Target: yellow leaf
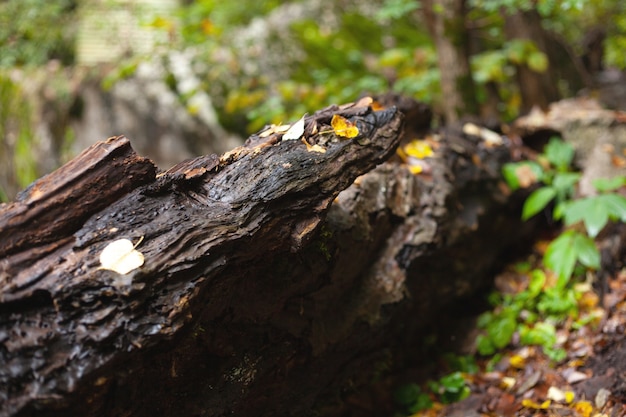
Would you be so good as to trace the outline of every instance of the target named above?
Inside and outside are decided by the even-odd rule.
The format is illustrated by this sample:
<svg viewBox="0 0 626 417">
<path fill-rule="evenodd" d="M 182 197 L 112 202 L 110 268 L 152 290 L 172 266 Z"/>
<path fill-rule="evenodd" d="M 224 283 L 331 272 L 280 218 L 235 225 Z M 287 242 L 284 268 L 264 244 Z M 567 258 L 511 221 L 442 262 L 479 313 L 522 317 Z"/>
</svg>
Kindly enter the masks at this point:
<svg viewBox="0 0 626 417">
<path fill-rule="evenodd" d="M 108 269 L 123 275 L 127 274 L 133 270 L 138 268 L 144 264 L 144 257 L 142 253 L 136 250 L 135 247 L 129 239 L 118 239 L 108 244 L 104 249 L 99 257 L 102 269 Z"/>
<path fill-rule="evenodd" d="M 356 125 L 345 118 L 339 115 L 335 114 L 332 118 L 331 123 L 332 128 L 337 135 L 342 137 L 351 138 L 358 137 L 359 131 Z"/>
<path fill-rule="evenodd" d="M 433 156 L 434 153 L 431 146 L 429 145 L 427 141 L 421 140 L 414 140 L 408 144 L 404 147 L 404 151 L 408 156 L 413 157 L 418 159 L 422 159 Z"/>
<path fill-rule="evenodd" d="M 587 401 L 580 401 L 573 404 L 572 405 L 573 409 L 584 417 L 590 417 L 592 412 L 593 412 L 593 407 L 591 403 Z"/>
<path fill-rule="evenodd" d="M 415 175 L 420 174 L 422 171 L 423 173 L 423 167 L 420 165 L 410 165 L 409 168 L 410 172 Z"/>
<path fill-rule="evenodd" d="M 572 391 L 566 391 L 565 394 L 565 401 L 568 405 L 570 403 L 574 400 L 575 396 L 575 393 Z"/>
<path fill-rule="evenodd" d="M 525 362 L 525 358 L 520 355 L 513 355 L 509 360 L 511 366 L 515 368 L 520 369 L 524 368 Z"/>
<path fill-rule="evenodd" d="M 522 406 L 532 409 L 546 409 L 550 407 L 551 401 L 547 400 L 540 404 L 530 399 L 526 399 L 522 400 Z"/>
</svg>

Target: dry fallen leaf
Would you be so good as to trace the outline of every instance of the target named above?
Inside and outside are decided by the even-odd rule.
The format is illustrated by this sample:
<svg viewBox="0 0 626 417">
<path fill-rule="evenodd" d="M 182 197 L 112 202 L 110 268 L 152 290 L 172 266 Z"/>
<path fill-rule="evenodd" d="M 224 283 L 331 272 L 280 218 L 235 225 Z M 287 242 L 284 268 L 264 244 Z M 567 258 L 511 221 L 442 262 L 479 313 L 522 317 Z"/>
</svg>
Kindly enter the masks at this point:
<svg viewBox="0 0 626 417">
<path fill-rule="evenodd" d="M 123 275 L 127 274 L 143 265 L 144 261 L 144 257 L 143 254 L 135 249 L 136 246 L 129 239 L 118 239 L 108 244 L 104 249 L 100 255 L 101 268 L 113 271 Z"/>
<path fill-rule="evenodd" d="M 287 131 L 292 126 L 288 125 L 279 125 L 271 124 L 267 129 L 258 134 L 259 137 L 264 138 L 276 133 L 283 133 Z"/>
<path fill-rule="evenodd" d="M 339 136 L 347 138 L 353 138 L 359 135 L 359 131 L 356 125 L 347 119 L 339 115 L 336 114 L 332 116 L 331 125 L 335 133 Z"/>
<path fill-rule="evenodd" d="M 307 149 L 308 152 L 312 152 L 325 153 L 326 151 L 326 149 L 321 146 L 317 144 L 313 145 L 310 145 L 307 141 L 303 139 L 302 142 L 306 145 Z"/>
<path fill-rule="evenodd" d="M 295 140 L 301 138 L 304 132 L 305 127 L 305 123 L 304 121 L 306 114 L 305 114 L 284 133 L 282 140 Z"/>
</svg>

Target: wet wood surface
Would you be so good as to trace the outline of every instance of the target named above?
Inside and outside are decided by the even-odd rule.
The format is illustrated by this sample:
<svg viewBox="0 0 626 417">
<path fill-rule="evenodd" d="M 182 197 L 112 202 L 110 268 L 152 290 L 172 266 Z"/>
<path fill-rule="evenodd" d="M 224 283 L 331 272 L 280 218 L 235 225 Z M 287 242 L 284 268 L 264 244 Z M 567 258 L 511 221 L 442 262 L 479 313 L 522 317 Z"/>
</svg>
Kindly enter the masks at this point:
<svg viewBox="0 0 626 417">
<path fill-rule="evenodd" d="M 245 145 L 223 155 L 198 157 L 159 173 L 149 161 L 134 154 L 122 136 L 97 144 L 66 166 L 35 183 L 13 203 L 0 206 L 0 415 L 39 416 L 141 416 L 308 415 L 321 403 L 334 403 L 345 384 L 362 384 L 390 351 L 400 354 L 419 337 L 419 329 L 435 320 L 441 309 L 489 284 L 488 273 L 502 263 L 508 249 L 532 234 L 532 227 L 519 223 L 520 200 L 506 192 L 500 181 L 500 166 L 511 158 L 508 141 L 493 147 L 482 138 L 451 129 L 431 138 L 436 149 L 423 174 L 414 176 L 405 165 L 390 160 L 401 140 L 403 116 L 393 107 L 376 111 L 367 106 L 332 106 L 305 118 L 302 137 L 283 141 L 284 130 L 274 128 L 250 137 Z M 143 256 L 143 264 L 124 275 L 102 267 L 100 255 L 112 241 L 127 238 Z M 351 139 L 337 137 L 329 122 L 337 113 L 356 124 L 360 135 Z"/>
</svg>

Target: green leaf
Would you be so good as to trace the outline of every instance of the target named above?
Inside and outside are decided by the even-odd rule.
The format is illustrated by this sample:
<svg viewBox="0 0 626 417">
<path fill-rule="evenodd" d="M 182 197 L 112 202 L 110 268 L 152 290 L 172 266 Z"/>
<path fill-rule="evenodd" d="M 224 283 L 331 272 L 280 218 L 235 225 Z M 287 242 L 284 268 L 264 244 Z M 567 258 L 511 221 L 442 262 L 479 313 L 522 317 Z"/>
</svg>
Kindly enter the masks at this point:
<svg viewBox="0 0 626 417">
<path fill-rule="evenodd" d="M 603 178 L 598 178 L 591 181 L 595 189 L 601 192 L 605 192 L 617 190 L 626 184 L 626 177 L 620 176 L 609 179 Z"/>
<path fill-rule="evenodd" d="M 509 344 L 517 326 L 517 322 L 515 316 L 512 314 L 501 314 L 503 315 L 496 316 L 492 322 L 487 327 L 487 334 L 495 348 L 499 349 L 504 347 Z"/>
<path fill-rule="evenodd" d="M 580 199 L 567 204 L 563 209 L 563 218 L 566 225 L 571 225 L 583 220 L 589 236 L 594 237 L 605 227 L 610 217 L 618 218 L 622 215 L 626 215 L 626 200 L 613 199 L 612 195 L 601 195 Z M 616 209 L 616 213 L 612 212 Z"/>
<path fill-rule="evenodd" d="M 563 233 L 549 244 L 544 255 L 544 264 L 557 275 L 558 279 L 557 285 L 559 288 L 563 288 L 570 278 L 573 272 L 577 258 L 577 254 L 572 243 L 575 231 L 569 230 Z"/>
<path fill-rule="evenodd" d="M 547 206 L 549 202 L 553 200 L 557 193 L 555 189 L 551 187 L 542 187 L 532 192 L 529 196 L 524 203 L 522 213 L 522 219 L 526 220 L 538 213 L 542 210 Z"/>
<path fill-rule="evenodd" d="M 544 176 L 543 170 L 538 163 L 531 161 L 521 161 L 523 162 L 512 163 L 508 163 L 503 166 L 503 175 L 507 183 L 512 190 L 516 190 L 520 188 L 525 188 L 542 180 Z"/>
<path fill-rule="evenodd" d="M 609 216 L 608 207 L 598 195 L 594 197 L 589 197 L 574 201 L 566 205 L 563 212 L 563 219 L 567 226 L 583 221 L 590 237 L 596 237 L 604 227 L 609 220 Z"/>
<path fill-rule="evenodd" d="M 593 239 L 587 236 L 580 234 L 576 234 L 573 239 L 572 243 L 574 251 L 576 252 L 578 261 L 585 266 L 589 268 L 596 269 L 600 269 L 600 254 Z"/>
<path fill-rule="evenodd" d="M 531 298 L 536 297 L 541 291 L 546 281 L 546 275 L 542 270 L 536 269 L 530 273 L 530 279 L 528 287 L 528 291 Z"/>
<path fill-rule="evenodd" d="M 574 156 L 574 150 L 571 144 L 565 142 L 557 137 L 552 137 L 544 149 L 544 153 L 550 163 L 559 171 L 567 171 L 568 167 L 570 166 Z"/>
<path fill-rule="evenodd" d="M 547 70 L 548 66 L 548 59 L 545 53 L 538 51 L 533 51 L 528 55 L 527 62 L 528 67 L 533 71 L 541 73 Z"/>
<path fill-rule="evenodd" d="M 576 313 L 577 311 L 577 300 L 574 291 L 570 289 L 553 288 L 548 289 L 542 294 L 540 302 L 537 305 L 537 310 L 543 314 L 555 316 L 560 319 L 569 314 Z"/>
<path fill-rule="evenodd" d="M 532 328 L 524 325 L 520 330 L 520 343 L 527 345 L 537 345 L 551 347 L 556 343 L 556 331 L 555 326 L 547 322 L 537 322 Z"/>
<path fill-rule="evenodd" d="M 606 206 L 609 214 L 609 217 L 613 220 L 619 220 L 625 223 L 626 219 L 626 199 L 624 196 L 617 194 L 605 194 L 597 197 L 601 200 L 602 204 Z"/>
<path fill-rule="evenodd" d="M 557 190 L 558 198 L 562 199 L 567 197 L 573 194 L 574 188 L 582 175 L 578 173 L 566 172 L 559 172 L 555 174 L 551 185 Z"/>
</svg>

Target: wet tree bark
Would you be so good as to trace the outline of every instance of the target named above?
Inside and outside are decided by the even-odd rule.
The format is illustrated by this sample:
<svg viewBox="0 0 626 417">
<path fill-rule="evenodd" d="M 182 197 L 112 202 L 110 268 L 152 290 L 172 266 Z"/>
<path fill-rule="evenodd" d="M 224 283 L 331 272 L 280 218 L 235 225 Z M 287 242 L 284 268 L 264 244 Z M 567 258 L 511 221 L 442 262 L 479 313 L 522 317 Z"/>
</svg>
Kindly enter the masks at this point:
<svg viewBox="0 0 626 417">
<path fill-rule="evenodd" d="M 497 144 L 453 130 L 430 140 L 437 156 L 424 161 L 423 175 L 412 175 L 405 166 L 387 161 L 400 141 L 403 116 L 394 108 L 378 111 L 355 105 L 325 109 L 306 118 L 301 139 L 285 140 L 279 127 L 251 137 L 245 145 L 219 157 L 212 155 L 185 161 L 158 175 L 151 162 L 135 154 L 122 136 L 94 146 L 66 166 L 35 183 L 13 203 L 0 208 L 0 416 L 140 416 L 307 415 L 320 401 L 335 402 L 342 386 L 366 382 L 379 363 L 417 337 L 415 330 L 430 322 L 446 305 L 489 284 L 488 272 L 502 262 L 508 248 L 530 234 L 533 228 L 518 224 L 520 201 L 501 187 L 499 170 L 510 154 L 507 140 Z M 144 263 L 124 275 L 102 267 L 99 256 L 111 241 L 129 239 L 144 258 Z M 336 113 L 355 123 L 360 134 L 354 139 L 339 138 L 328 124 Z"/>
</svg>

